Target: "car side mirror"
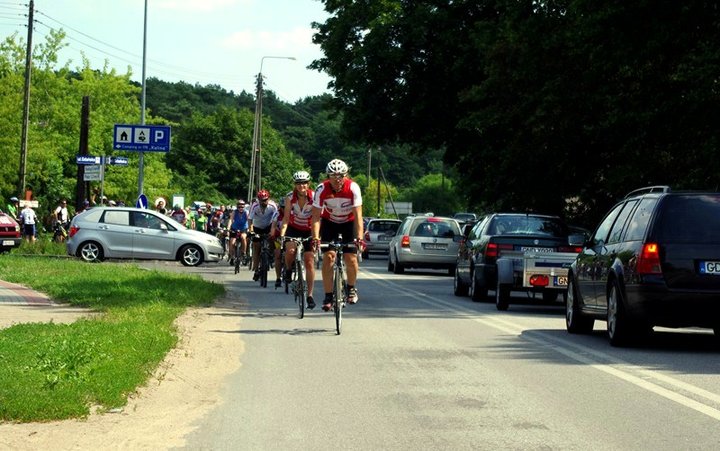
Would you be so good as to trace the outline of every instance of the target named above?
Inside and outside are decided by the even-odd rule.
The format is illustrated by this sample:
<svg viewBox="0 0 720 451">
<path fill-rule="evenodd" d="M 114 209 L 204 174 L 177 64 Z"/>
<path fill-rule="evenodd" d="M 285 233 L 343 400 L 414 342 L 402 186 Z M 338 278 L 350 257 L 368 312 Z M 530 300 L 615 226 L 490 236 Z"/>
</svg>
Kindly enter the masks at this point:
<svg viewBox="0 0 720 451">
<path fill-rule="evenodd" d="M 162 223 L 159 225 L 159 229 L 166 232 L 168 231 L 168 228 L 166 224 Z"/>
</svg>

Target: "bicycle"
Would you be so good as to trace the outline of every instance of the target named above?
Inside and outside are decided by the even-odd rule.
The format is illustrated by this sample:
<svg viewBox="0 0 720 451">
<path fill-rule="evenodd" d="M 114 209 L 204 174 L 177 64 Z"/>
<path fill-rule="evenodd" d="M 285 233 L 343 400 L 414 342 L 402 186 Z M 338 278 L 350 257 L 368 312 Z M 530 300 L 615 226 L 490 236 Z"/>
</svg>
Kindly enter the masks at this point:
<svg viewBox="0 0 720 451">
<path fill-rule="evenodd" d="M 283 243 L 290 241 L 296 243 L 296 250 L 292 268 L 292 280 L 290 284 L 293 294 L 299 310 L 298 316 L 301 320 L 304 316 L 304 311 L 309 293 L 309 289 L 307 284 L 305 264 L 304 263 L 304 247 L 303 243 L 305 240 L 301 238 L 285 237 Z M 288 293 L 287 287 L 288 286 L 286 281 L 286 293 Z"/>
<path fill-rule="evenodd" d="M 240 268 L 245 262 L 246 256 L 242 251 L 242 235 L 243 231 L 235 231 L 235 242 L 232 257 L 230 258 L 234 258 L 234 273 L 238 275 Z"/>
<path fill-rule="evenodd" d="M 267 284 L 268 271 L 270 270 L 271 262 L 274 258 L 274 250 L 271 244 L 268 234 L 261 234 L 263 235 L 253 234 L 257 236 L 261 244 L 259 264 L 259 279 L 261 287 L 266 288 Z"/>
<path fill-rule="evenodd" d="M 332 293 L 333 303 L 333 308 L 335 319 L 337 336 L 341 334 L 342 326 L 342 311 L 345 306 L 345 300 L 348 294 L 347 283 L 345 273 L 345 265 L 343 257 L 344 248 L 354 249 L 358 253 L 358 247 L 355 242 L 343 242 L 340 234 L 336 240 L 328 243 L 321 243 L 321 248 L 326 248 L 335 252 L 335 262 L 333 266 L 333 289 Z M 362 257 L 358 256 L 359 260 Z"/>
</svg>

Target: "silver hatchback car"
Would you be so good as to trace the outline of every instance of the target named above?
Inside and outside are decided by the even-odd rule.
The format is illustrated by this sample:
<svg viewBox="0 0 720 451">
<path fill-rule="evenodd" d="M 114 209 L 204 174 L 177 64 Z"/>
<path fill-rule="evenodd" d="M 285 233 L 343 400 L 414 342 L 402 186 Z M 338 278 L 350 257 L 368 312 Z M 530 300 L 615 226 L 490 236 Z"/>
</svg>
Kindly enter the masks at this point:
<svg viewBox="0 0 720 451">
<path fill-rule="evenodd" d="M 459 242 L 462 237 L 461 231 L 458 223 L 455 219 L 446 217 L 425 216 L 412 216 L 405 218 L 389 244 L 388 270 L 398 274 L 403 273 L 405 268 L 436 268 L 447 269 L 449 275 L 454 275 Z"/>
<path fill-rule="evenodd" d="M 188 229 L 168 216 L 147 209 L 110 207 L 95 207 L 73 218 L 70 227 L 66 244 L 67 253 L 89 262 L 101 261 L 105 258 L 136 259 L 179 260 L 184 266 L 196 266 L 204 262 L 217 262 L 222 258 L 223 249 L 218 238 L 203 232 Z"/>
<path fill-rule="evenodd" d="M 389 243 L 402 221 L 397 219 L 370 219 L 365 227 L 364 242 L 365 240 L 365 249 L 362 255 L 363 259 L 368 259 L 370 253 L 387 253 L 389 249 Z"/>
</svg>

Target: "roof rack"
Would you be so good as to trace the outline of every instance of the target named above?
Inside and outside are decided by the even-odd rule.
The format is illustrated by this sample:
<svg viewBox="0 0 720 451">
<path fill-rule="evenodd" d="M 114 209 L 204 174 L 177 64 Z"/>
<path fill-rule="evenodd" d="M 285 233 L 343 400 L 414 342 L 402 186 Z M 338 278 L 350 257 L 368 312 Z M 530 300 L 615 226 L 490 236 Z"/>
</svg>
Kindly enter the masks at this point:
<svg viewBox="0 0 720 451">
<path fill-rule="evenodd" d="M 666 193 L 671 191 L 670 186 L 664 185 L 658 185 L 654 186 L 650 186 L 637 189 L 632 191 L 624 197 L 627 198 L 639 195 L 653 193 Z"/>
</svg>

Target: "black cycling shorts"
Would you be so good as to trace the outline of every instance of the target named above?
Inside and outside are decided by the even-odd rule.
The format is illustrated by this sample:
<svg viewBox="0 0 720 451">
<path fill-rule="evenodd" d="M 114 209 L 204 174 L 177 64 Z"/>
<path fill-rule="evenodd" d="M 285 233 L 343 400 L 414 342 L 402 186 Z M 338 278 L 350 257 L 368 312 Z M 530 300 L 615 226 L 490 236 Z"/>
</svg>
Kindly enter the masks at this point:
<svg viewBox="0 0 720 451">
<path fill-rule="evenodd" d="M 285 234 L 286 237 L 297 238 L 303 238 L 303 245 L 305 252 L 312 252 L 312 247 L 311 230 L 303 231 L 288 225 Z"/>
<path fill-rule="evenodd" d="M 340 235 L 342 235 L 342 242 L 353 242 L 355 237 L 354 232 L 354 221 L 342 223 L 335 223 L 329 220 L 321 219 L 320 226 L 320 238 L 323 243 L 331 242 L 337 240 Z M 344 247 L 342 252 L 352 252 L 352 248 Z M 328 249 L 324 247 L 323 252 L 326 252 Z"/>
</svg>

